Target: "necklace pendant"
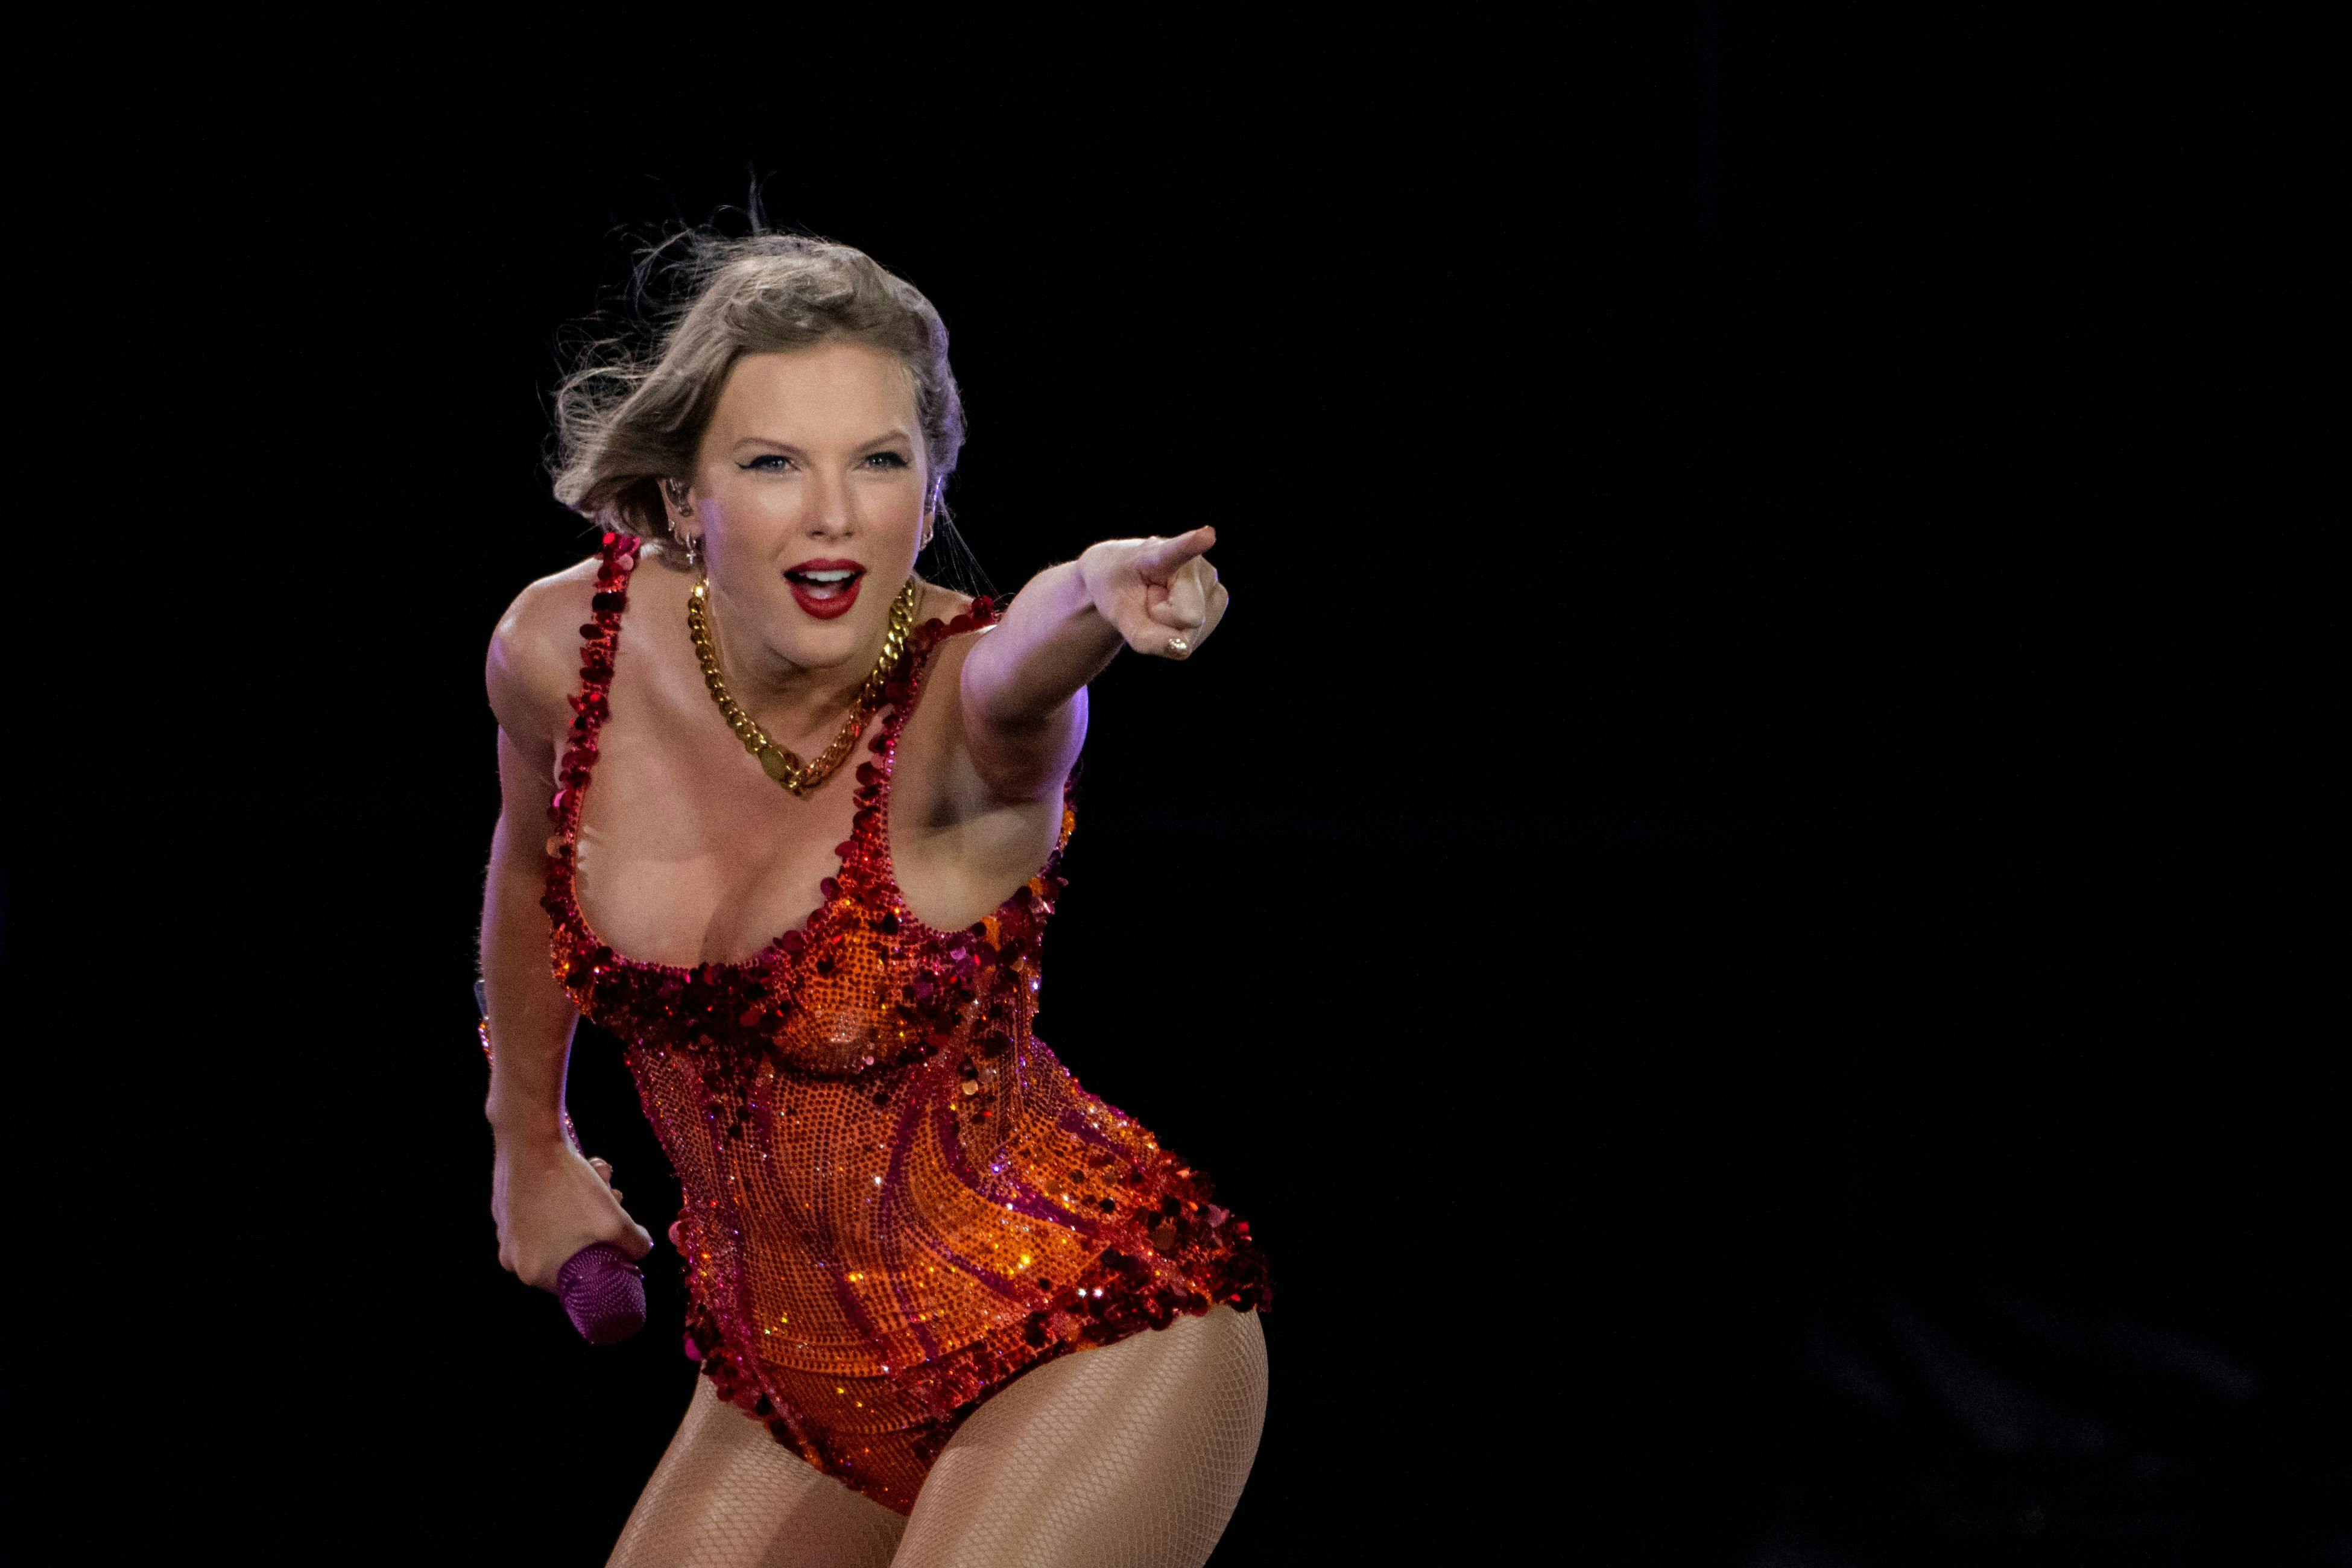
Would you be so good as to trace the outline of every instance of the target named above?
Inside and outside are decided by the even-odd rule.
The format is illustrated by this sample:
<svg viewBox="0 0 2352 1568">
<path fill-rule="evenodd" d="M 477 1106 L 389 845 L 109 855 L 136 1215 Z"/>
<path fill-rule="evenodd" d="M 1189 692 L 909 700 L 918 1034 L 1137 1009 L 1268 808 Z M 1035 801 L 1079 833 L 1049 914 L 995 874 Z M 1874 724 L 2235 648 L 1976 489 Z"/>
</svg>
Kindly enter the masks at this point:
<svg viewBox="0 0 2352 1568">
<path fill-rule="evenodd" d="M 757 754 L 762 769 L 772 780 L 793 788 L 796 784 L 795 776 L 799 771 L 791 756 L 772 743 L 761 747 Z"/>
</svg>

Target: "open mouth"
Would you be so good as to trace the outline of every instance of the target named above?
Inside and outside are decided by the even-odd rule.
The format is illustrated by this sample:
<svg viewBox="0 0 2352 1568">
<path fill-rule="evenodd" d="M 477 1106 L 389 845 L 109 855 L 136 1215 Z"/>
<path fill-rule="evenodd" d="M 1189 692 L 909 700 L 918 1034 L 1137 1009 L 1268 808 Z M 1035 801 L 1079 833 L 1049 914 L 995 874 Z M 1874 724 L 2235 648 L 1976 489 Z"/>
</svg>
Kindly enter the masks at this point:
<svg viewBox="0 0 2352 1568">
<path fill-rule="evenodd" d="M 856 603 L 865 569 L 853 562 L 810 563 L 786 570 L 783 574 L 795 601 L 804 613 L 819 620 L 829 620 L 846 613 Z"/>
<path fill-rule="evenodd" d="M 828 569 L 821 571 L 788 571 L 784 574 L 802 593 L 821 602 L 838 596 L 849 591 L 863 574 L 857 569 Z"/>
</svg>

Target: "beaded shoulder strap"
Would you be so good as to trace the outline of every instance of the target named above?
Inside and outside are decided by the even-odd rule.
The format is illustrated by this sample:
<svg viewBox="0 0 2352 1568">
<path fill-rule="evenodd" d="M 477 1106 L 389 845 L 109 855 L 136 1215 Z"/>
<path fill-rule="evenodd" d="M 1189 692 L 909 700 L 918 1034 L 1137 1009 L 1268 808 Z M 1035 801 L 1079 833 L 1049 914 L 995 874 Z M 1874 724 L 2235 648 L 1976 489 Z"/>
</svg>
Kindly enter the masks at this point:
<svg viewBox="0 0 2352 1568">
<path fill-rule="evenodd" d="M 909 654 L 885 689 L 888 716 L 868 746 L 888 763 L 895 763 L 897 741 L 928 679 L 933 652 L 948 637 L 996 624 L 1003 615 L 1003 606 L 991 595 L 981 595 L 964 611 L 951 618 L 930 617 L 916 629 L 910 641 Z M 1074 804 L 1084 756 L 1080 756 L 1064 783 L 1062 819 L 1048 871 L 1056 865 L 1075 826 Z M 875 769 L 865 763 L 859 774 L 862 784 L 877 782 Z"/>
<path fill-rule="evenodd" d="M 951 637 L 994 624 L 1001 613 L 991 596 L 982 596 L 950 620 L 932 616 L 913 631 L 908 654 L 885 687 L 885 700 L 890 710 L 885 725 L 893 741 L 907 720 L 926 682 L 933 653 L 940 643 Z"/>
<path fill-rule="evenodd" d="M 983 596 L 950 620 L 933 616 L 918 626 L 909 637 L 906 651 L 884 686 L 882 716 L 865 746 L 874 755 L 858 765 L 855 776 L 859 786 L 853 837 L 880 834 L 881 806 L 895 768 L 898 742 L 927 683 L 934 652 L 946 637 L 993 623 L 998 614 L 992 599 Z M 877 843 L 873 847 L 877 858 L 887 858 L 887 847 Z"/>
<path fill-rule="evenodd" d="M 602 560 L 591 605 L 591 620 L 579 627 L 583 637 L 580 688 L 566 698 L 574 712 L 557 773 L 559 786 L 548 806 L 553 831 L 547 843 L 547 899 L 551 915 L 577 919 L 572 895 L 571 873 L 583 786 L 587 784 L 597 750 L 596 733 L 609 711 L 609 691 L 622 616 L 626 606 L 628 577 L 636 565 L 641 538 L 607 531 L 601 539 Z"/>
</svg>

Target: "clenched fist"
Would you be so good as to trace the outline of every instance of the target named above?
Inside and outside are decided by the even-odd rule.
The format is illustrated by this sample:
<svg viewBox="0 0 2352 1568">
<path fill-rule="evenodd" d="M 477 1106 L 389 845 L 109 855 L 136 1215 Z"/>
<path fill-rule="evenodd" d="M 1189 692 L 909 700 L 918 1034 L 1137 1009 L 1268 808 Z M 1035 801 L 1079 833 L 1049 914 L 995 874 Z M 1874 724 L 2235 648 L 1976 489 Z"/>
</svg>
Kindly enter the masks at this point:
<svg viewBox="0 0 2352 1568">
<path fill-rule="evenodd" d="M 584 1159 L 566 1141 L 553 1139 L 527 1143 L 499 1142 L 495 1152 L 491 1209 L 498 1234 L 499 1264 L 529 1286 L 553 1290 L 562 1265 L 581 1247 L 596 1241 L 612 1242 L 632 1258 L 641 1259 L 653 1249 L 653 1237 L 621 1207 L 619 1192 L 611 1186 L 611 1166 L 601 1159 Z"/>
</svg>

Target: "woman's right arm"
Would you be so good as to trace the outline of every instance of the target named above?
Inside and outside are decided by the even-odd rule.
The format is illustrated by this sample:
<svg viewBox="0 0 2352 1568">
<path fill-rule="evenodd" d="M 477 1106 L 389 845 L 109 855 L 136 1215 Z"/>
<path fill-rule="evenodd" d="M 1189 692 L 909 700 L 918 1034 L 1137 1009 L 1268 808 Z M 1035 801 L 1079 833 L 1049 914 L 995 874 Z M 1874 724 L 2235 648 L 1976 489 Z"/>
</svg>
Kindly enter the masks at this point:
<svg viewBox="0 0 2352 1568">
<path fill-rule="evenodd" d="M 494 1136 L 492 1212 L 498 1229 L 499 1263 L 529 1285 L 552 1289 L 562 1264 L 579 1248 L 597 1240 L 614 1242 L 635 1258 L 651 1251 L 653 1239 L 622 1208 L 605 1175 L 572 1147 L 563 1132 L 564 1081 L 576 1011 L 550 972 L 552 929 L 541 902 L 560 714 L 569 685 L 572 629 L 584 615 L 585 584 L 572 583 L 577 568 L 529 586 L 500 621 L 490 645 L 485 673 L 490 703 L 499 721 L 498 752 L 502 803 L 485 884 L 479 956 L 488 1005 L 491 1075 L 485 1111 Z"/>
</svg>

